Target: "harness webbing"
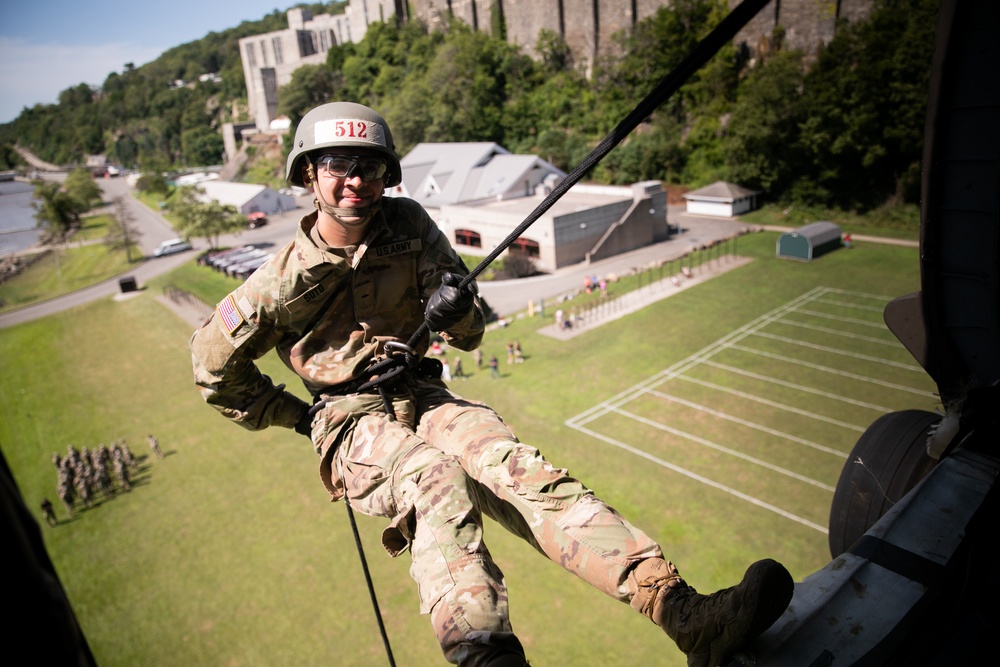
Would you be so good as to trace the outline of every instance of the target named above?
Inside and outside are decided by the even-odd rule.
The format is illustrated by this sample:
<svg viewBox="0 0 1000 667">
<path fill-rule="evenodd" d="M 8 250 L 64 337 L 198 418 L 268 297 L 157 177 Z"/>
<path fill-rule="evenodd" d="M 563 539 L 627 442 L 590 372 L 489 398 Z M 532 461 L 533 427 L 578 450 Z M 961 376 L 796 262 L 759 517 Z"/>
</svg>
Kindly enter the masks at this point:
<svg viewBox="0 0 1000 667">
<path fill-rule="evenodd" d="M 770 0 L 745 0 L 723 19 L 693 50 L 685 59 L 657 84 L 655 88 L 610 132 L 524 220 L 459 283 L 459 289 L 464 289 L 486 268 L 602 159 L 671 96 L 725 44 L 731 40 Z M 406 345 L 396 343 L 397 349 L 371 365 L 362 375 L 371 379 L 358 387 L 359 392 L 375 388 L 380 395 L 387 414 L 394 419 L 395 413 L 386 389 L 392 379 L 415 367 L 419 359 L 415 349 L 422 337 L 430 332 L 425 320 L 411 337 Z M 395 665 L 388 638 L 383 623 L 352 509 L 345 495 L 345 502 L 380 630 L 391 667 Z M 311 412 L 320 409 L 326 402 L 321 400 L 314 405 Z"/>
</svg>

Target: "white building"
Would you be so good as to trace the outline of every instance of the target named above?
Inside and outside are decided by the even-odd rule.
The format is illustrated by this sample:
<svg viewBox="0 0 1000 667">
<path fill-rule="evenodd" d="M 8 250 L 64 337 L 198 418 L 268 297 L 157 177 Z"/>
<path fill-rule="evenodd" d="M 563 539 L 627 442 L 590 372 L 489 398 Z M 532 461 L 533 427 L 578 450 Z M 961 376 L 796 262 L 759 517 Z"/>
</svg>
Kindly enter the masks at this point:
<svg viewBox="0 0 1000 667">
<path fill-rule="evenodd" d="M 262 212 L 269 216 L 298 208 L 294 197 L 279 193 L 268 187 L 261 185 L 215 180 L 206 180 L 197 184 L 205 191 L 205 199 L 217 201 L 224 205 L 232 205 L 241 213 L 245 215 L 255 212 Z"/>
<path fill-rule="evenodd" d="M 682 195 L 686 201 L 686 209 L 688 213 L 720 217 L 733 217 L 756 209 L 758 204 L 757 199 L 760 192 L 722 181 L 718 181 L 707 186 Z"/>
<path fill-rule="evenodd" d="M 302 65 L 324 63 L 330 48 L 346 43 L 356 43 L 362 40 L 370 24 L 383 21 L 403 13 L 403 0 L 350 0 L 343 14 L 322 14 L 314 17 L 308 9 L 298 8 L 287 10 L 288 29 L 246 37 L 238 41 L 248 97 L 249 110 L 258 130 L 268 130 L 277 113 L 279 87 L 290 82 L 294 71 Z"/>
<path fill-rule="evenodd" d="M 545 198 L 567 176 L 561 170 L 533 155 L 513 155 L 495 143 L 421 143 L 402 159 L 402 183 L 386 192 L 390 196 L 409 196 L 422 204 L 460 253 L 485 256 L 497 247 Z M 575 263 L 600 259 L 668 239 L 667 198 L 660 182 L 652 181 L 626 186 L 576 185 L 560 198 L 511 245 L 509 251 L 523 253 L 534 258 L 539 269 L 550 270 Z"/>
</svg>

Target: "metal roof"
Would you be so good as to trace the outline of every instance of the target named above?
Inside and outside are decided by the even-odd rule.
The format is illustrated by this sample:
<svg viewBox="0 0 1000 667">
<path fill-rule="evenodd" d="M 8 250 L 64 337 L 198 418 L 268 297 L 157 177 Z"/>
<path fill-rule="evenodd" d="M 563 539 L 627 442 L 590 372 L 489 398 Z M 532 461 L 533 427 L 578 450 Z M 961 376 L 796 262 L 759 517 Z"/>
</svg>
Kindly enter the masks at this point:
<svg viewBox="0 0 1000 667">
<path fill-rule="evenodd" d="M 506 195 L 514 189 L 518 197 L 526 194 L 516 189 L 522 187 L 523 177 L 533 169 L 541 169 L 565 178 L 566 173 L 534 155 L 514 155 L 496 143 L 488 142 L 458 142 L 454 143 L 420 143 L 401 160 L 403 193 L 426 206 L 435 208 Z"/>
<path fill-rule="evenodd" d="M 687 193 L 682 196 L 686 199 L 692 199 L 710 201 L 717 201 L 730 203 L 735 201 L 760 194 L 760 192 L 746 188 L 742 186 L 722 181 L 718 181 L 709 185 Z"/>
</svg>

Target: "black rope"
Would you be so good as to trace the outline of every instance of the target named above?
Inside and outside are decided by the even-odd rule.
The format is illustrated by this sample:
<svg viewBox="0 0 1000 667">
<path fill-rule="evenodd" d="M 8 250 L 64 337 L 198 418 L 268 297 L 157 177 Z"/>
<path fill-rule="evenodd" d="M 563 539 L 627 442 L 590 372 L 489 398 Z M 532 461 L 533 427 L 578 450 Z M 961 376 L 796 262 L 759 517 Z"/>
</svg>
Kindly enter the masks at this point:
<svg viewBox="0 0 1000 667">
<path fill-rule="evenodd" d="M 363 547 L 353 511 L 349 499 L 345 496 L 344 500 L 364 573 L 377 622 L 383 641 L 390 667 L 395 667 L 394 659 L 386 630 L 382 618 L 373 583 L 364 553 Z"/>
</svg>

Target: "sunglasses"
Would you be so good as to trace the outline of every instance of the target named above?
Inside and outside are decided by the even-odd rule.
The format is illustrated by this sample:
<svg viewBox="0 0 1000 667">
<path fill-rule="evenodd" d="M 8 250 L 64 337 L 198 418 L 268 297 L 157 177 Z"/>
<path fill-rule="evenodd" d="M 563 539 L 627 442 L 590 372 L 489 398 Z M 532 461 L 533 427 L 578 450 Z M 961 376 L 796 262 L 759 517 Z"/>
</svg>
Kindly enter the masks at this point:
<svg viewBox="0 0 1000 667">
<path fill-rule="evenodd" d="M 334 155 L 324 155 L 316 160 L 317 171 L 328 176 L 341 179 L 359 176 L 363 182 L 367 183 L 384 177 L 388 167 L 387 162 L 379 158 L 369 157 Z"/>
</svg>

